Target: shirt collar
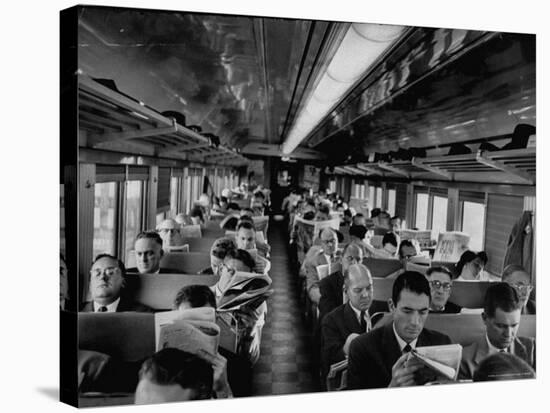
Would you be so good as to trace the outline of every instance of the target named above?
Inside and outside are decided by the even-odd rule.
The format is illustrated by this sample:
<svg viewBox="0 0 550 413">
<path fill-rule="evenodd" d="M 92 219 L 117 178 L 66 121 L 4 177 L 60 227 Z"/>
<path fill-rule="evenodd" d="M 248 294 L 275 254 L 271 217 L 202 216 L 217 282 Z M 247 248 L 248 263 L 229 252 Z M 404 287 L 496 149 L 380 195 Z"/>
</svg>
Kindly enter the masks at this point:
<svg viewBox="0 0 550 413">
<path fill-rule="evenodd" d="M 106 305 L 105 306 L 107 308 L 107 312 L 116 312 L 120 299 L 120 297 L 117 298 L 117 299 L 110 304 Z M 98 312 L 98 310 L 99 308 L 104 306 L 94 301 L 93 303 L 94 311 L 94 312 Z"/>
<path fill-rule="evenodd" d="M 398 334 L 395 328 L 395 324 L 393 323 L 392 322 L 392 326 L 394 334 L 399 346 L 401 351 L 403 351 L 404 347 L 408 344 L 413 349 L 415 349 L 417 344 L 418 337 L 411 342 L 410 343 L 406 343 Z"/>
<path fill-rule="evenodd" d="M 349 302 L 351 308 L 355 314 L 358 321 L 361 323 L 361 311 L 357 309 Z M 367 322 L 367 324 L 370 324 L 370 317 L 368 311 L 365 311 L 366 318 Z"/>
<path fill-rule="evenodd" d="M 503 349 L 500 349 L 494 346 L 490 341 L 487 335 L 487 333 L 485 336 L 488 347 L 488 355 L 493 354 L 501 351 Z M 513 348 L 512 350 L 513 343 L 512 341 L 512 343 L 508 348 L 504 349 L 504 352 L 511 352 L 513 355 Z"/>
</svg>

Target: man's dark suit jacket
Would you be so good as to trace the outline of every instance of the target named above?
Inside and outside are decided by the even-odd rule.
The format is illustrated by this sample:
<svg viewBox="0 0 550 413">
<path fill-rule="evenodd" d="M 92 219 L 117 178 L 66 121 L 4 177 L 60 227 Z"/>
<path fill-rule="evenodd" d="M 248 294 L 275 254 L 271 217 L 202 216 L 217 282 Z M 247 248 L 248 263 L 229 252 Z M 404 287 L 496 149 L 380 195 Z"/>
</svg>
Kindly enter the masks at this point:
<svg viewBox="0 0 550 413">
<path fill-rule="evenodd" d="M 126 312 L 130 311 L 141 312 L 155 312 L 152 308 L 138 302 L 136 302 L 125 297 L 121 296 L 116 312 Z M 89 301 L 84 303 L 83 304 L 80 311 L 83 312 L 94 312 L 93 306 L 93 302 Z"/>
<path fill-rule="evenodd" d="M 322 322 L 322 335 L 321 339 L 322 347 L 321 359 L 322 363 L 322 374 L 324 378 L 329 371 L 331 365 L 344 360 L 345 356 L 343 351 L 343 347 L 348 336 L 353 333 L 360 334 L 364 333 L 354 312 L 349 303 L 344 304 L 346 305 L 341 305 L 326 315 Z M 373 301 L 368 311 L 369 315 L 382 311 L 387 311 L 387 304 L 380 301 Z"/>
<path fill-rule="evenodd" d="M 392 368 L 395 363 L 402 354 L 393 330 L 393 323 L 391 322 L 359 337 L 351 342 L 348 359 L 348 389 L 356 389 L 379 388 L 387 387 L 390 384 L 392 376 Z M 451 344 L 451 339 L 447 336 L 433 330 L 423 329 L 417 340 L 417 347 L 425 346 Z"/>
<path fill-rule="evenodd" d="M 462 309 L 462 307 L 453 303 L 449 301 L 448 301 L 445 306 L 443 311 L 435 311 L 430 309 L 430 313 L 441 314 L 451 314 L 460 313 Z"/>
<path fill-rule="evenodd" d="M 160 268 L 159 273 L 160 274 L 183 274 L 184 272 L 180 270 L 168 268 Z M 133 268 L 126 269 L 126 273 L 137 274 L 139 274 L 139 269 L 138 271 L 137 267 L 131 267 Z"/>
</svg>

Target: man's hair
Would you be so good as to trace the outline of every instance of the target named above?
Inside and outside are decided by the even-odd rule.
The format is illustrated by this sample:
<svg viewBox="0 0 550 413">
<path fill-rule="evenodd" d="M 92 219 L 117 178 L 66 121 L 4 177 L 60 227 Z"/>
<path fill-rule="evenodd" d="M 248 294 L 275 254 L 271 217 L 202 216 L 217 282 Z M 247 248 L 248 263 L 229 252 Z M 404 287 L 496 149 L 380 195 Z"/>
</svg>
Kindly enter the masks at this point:
<svg viewBox="0 0 550 413">
<path fill-rule="evenodd" d="M 478 366 L 474 373 L 473 378 L 473 382 L 500 380 L 511 380 L 535 378 L 535 372 L 530 365 L 520 358 L 512 354 L 503 352 L 497 352 L 483 359 Z"/>
<path fill-rule="evenodd" d="M 239 220 L 239 218 L 233 216 L 229 218 L 228 218 L 226 222 L 224 224 L 222 229 L 233 231 L 236 230 L 237 224 Z"/>
<path fill-rule="evenodd" d="M 424 275 L 418 272 L 414 271 L 405 271 L 396 278 L 393 284 L 392 291 L 392 300 L 395 306 L 398 302 L 402 291 L 407 290 L 419 295 L 424 294 L 431 300 L 430 287 L 428 281 Z"/>
<path fill-rule="evenodd" d="M 230 249 L 232 250 L 228 250 L 227 254 L 224 259 L 230 258 L 241 261 L 243 264 L 249 268 L 249 271 L 252 271 L 256 265 L 254 258 L 245 250 L 241 249 Z"/>
<path fill-rule="evenodd" d="M 365 236 L 367 232 L 367 230 L 365 226 L 361 225 L 355 225 L 355 224 L 350 226 L 349 231 L 349 235 L 357 237 L 362 240 Z"/>
<path fill-rule="evenodd" d="M 392 232 L 388 232 L 383 236 L 382 243 L 383 247 L 386 243 L 390 243 L 392 245 L 397 248 L 397 240 L 395 234 Z"/>
<path fill-rule="evenodd" d="M 203 208 L 199 205 L 195 204 L 191 210 L 190 215 L 192 217 L 200 217 L 201 220 L 205 219 L 204 218 L 203 212 Z"/>
<path fill-rule="evenodd" d="M 502 273 L 502 281 L 505 281 L 512 273 L 517 272 L 523 272 L 528 274 L 526 270 L 520 265 L 516 264 L 508 264 L 504 269 Z"/>
<path fill-rule="evenodd" d="M 251 224 L 254 225 L 254 221 L 253 218 L 247 215 L 245 215 L 239 217 L 237 225 L 237 230 L 240 223 L 246 222 Z"/>
<path fill-rule="evenodd" d="M 93 266 L 96 262 L 100 260 L 100 259 L 107 258 L 117 261 L 117 265 L 121 272 L 122 277 L 125 277 L 126 273 L 126 269 L 124 263 L 118 258 L 110 254 L 104 253 L 97 255 L 94 259 L 91 266 Z"/>
<path fill-rule="evenodd" d="M 208 399 L 212 397 L 213 375 L 213 370 L 211 365 L 206 361 L 197 356 L 175 348 L 166 348 L 159 351 L 149 358 L 144 361 L 139 372 L 139 380 L 146 378 L 157 385 L 171 385 L 176 384 L 180 386 L 184 389 L 191 389 L 195 391 L 194 399 Z"/>
<path fill-rule="evenodd" d="M 499 308 L 505 312 L 511 312 L 520 309 L 522 305 L 519 298 L 518 294 L 514 288 L 508 284 L 503 282 L 499 282 L 492 285 L 487 288 L 484 301 L 484 312 L 487 317 L 494 317 L 497 308 Z"/>
<path fill-rule="evenodd" d="M 219 259 L 223 260 L 229 251 L 238 249 L 234 240 L 228 237 L 223 237 L 214 241 L 210 251 L 211 255 Z"/>
<path fill-rule="evenodd" d="M 449 276 L 450 280 L 454 279 L 453 278 L 453 275 L 450 270 L 446 267 L 442 266 L 434 266 L 427 269 L 426 276 L 431 276 L 434 272 L 438 272 L 443 273 Z"/>
<path fill-rule="evenodd" d="M 402 240 L 399 245 L 398 254 L 400 258 L 402 258 L 401 253 L 403 247 L 408 247 L 415 248 L 416 251 L 416 249 L 411 241 L 412 240 Z"/>
<path fill-rule="evenodd" d="M 241 210 L 241 214 L 244 211 L 249 212 L 253 214 L 254 212 L 254 210 L 250 207 L 245 207 L 247 208 L 242 208 Z"/>
<path fill-rule="evenodd" d="M 232 202 L 228 204 L 227 209 L 231 209 L 233 210 L 240 211 L 241 208 L 240 207 L 237 203 L 233 202 Z"/>
<path fill-rule="evenodd" d="M 350 248 L 355 248 L 362 251 L 362 249 L 358 244 L 349 242 L 351 243 L 348 243 L 343 250 L 342 255 L 343 256 L 345 255 Z"/>
<path fill-rule="evenodd" d="M 153 240 L 159 244 L 162 248 L 163 243 L 162 239 L 159 234 L 155 231 L 142 231 L 137 235 L 135 240 L 136 242 L 140 239 L 149 239 Z"/>
<path fill-rule="evenodd" d="M 251 223 L 247 221 L 243 221 L 241 220 L 237 227 L 237 231 L 242 228 L 249 230 L 255 231 L 255 229 L 254 224 Z"/>
<path fill-rule="evenodd" d="M 374 218 L 381 214 L 381 209 L 379 208 L 375 208 L 371 210 L 371 218 Z"/>
<path fill-rule="evenodd" d="M 328 215 L 330 215 L 330 209 L 328 205 L 323 204 L 318 207 L 318 212 Z"/>
<path fill-rule="evenodd" d="M 255 197 L 265 199 L 265 196 L 262 191 L 257 191 L 252 195 Z"/>
<path fill-rule="evenodd" d="M 208 286 L 204 285 L 187 285 L 179 290 L 175 297 L 174 304 L 174 308 L 177 309 L 183 303 L 188 303 L 191 308 L 204 307 L 208 307 L 216 308 L 216 299 L 214 294 Z"/>
<path fill-rule="evenodd" d="M 350 209 L 348 208 L 349 209 L 345 209 L 343 213 L 344 215 L 344 216 L 352 218 L 350 217 L 352 217 L 352 213 Z"/>
<path fill-rule="evenodd" d="M 361 263 L 356 263 L 358 264 L 353 264 L 349 266 L 346 270 L 343 275 L 344 277 L 344 284 L 347 289 L 349 286 L 349 275 L 351 269 L 352 271 L 354 267 L 361 268 L 365 268 L 366 272 L 371 280 L 372 282 L 372 276 L 370 271 L 368 267 L 365 265 Z"/>
</svg>

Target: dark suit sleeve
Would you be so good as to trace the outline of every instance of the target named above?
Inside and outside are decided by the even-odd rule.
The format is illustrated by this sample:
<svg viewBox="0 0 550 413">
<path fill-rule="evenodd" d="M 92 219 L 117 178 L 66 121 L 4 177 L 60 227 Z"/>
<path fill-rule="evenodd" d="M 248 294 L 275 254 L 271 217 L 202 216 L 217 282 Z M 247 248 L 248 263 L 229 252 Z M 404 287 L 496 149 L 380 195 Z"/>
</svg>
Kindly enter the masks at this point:
<svg viewBox="0 0 550 413">
<path fill-rule="evenodd" d="M 335 292 L 331 285 L 328 281 L 328 277 L 322 280 L 319 284 L 321 296 L 319 303 L 319 311 L 322 316 L 326 315 L 334 309 L 340 305 L 336 301 Z"/>
<path fill-rule="evenodd" d="M 322 322 L 322 359 L 327 373 L 331 365 L 345 359 L 345 355 L 343 351 L 343 346 L 347 337 L 343 338 L 341 335 L 336 322 L 331 313 L 325 316 Z"/>
<path fill-rule="evenodd" d="M 367 336 L 372 335 L 373 332 L 360 336 L 351 342 L 348 358 L 348 364 L 347 383 L 348 389 L 362 389 L 387 387 L 389 380 L 386 384 L 386 369 L 383 364 L 382 355 L 382 351 L 377 351 L 372 347 L 375 340 L 369 340 L 372 342 L 367 344 Z"/>
</svg>

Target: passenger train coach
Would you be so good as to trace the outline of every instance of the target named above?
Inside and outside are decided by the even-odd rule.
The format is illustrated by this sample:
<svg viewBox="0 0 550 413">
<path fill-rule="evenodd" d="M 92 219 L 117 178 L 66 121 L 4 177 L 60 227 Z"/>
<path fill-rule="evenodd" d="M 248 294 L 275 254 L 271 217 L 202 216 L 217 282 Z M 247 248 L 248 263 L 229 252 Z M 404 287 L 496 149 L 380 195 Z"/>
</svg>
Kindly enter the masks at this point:
<svg viewBox="0 0 550 413">
<path fill-rule="evenodd" d="M 536 51 L 534 34 L 242 16 L 78 5 L 61 12 L 61 269 L 61 400 L 78 407 L 299 393 L 535 377 L 536 297 Z"/>
</svg>

